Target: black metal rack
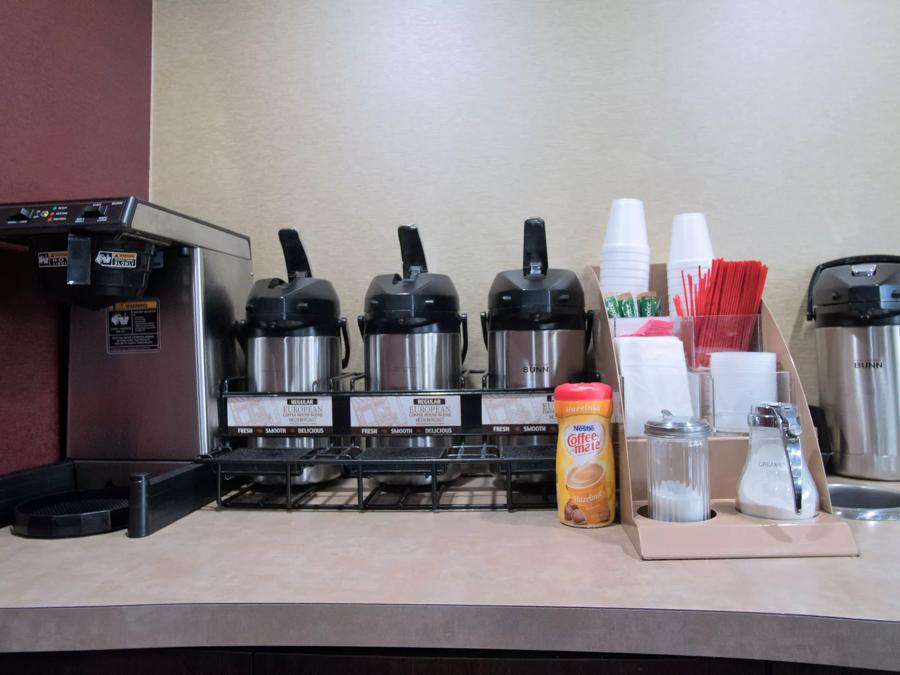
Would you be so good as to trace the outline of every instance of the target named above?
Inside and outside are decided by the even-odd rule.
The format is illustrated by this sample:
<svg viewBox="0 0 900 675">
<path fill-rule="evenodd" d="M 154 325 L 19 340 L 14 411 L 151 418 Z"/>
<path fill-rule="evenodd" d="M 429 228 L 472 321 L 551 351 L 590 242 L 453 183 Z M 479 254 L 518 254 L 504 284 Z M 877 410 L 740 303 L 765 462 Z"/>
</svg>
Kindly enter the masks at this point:
<svg viewBox="0 0 900 675">
<path fill-rule="evenodd" d="M 412 391 L 354 391 L 251 393 L 240 390 L 242 380 L 226 380 L 221 388 L 220 415 L 224 437 L 221 448 L 205 460 L 216 469 L 218 505 L 223 508 L 340 510 L 484 510 L 555 509 L 555 439 L 557 428 L 552 413 L 552 390 L 466 389 L 430 392 Z M 405 402 L 440 405 L 446 413 L 436 426 L 406 426 L 402 416 L 367 425 L 361 422 L 359 410 L 375 404 L 390 406 L 405 396 Z M 317 406 L 319 423 L 294 426 L 272 422 L 247 412 L 260 400 L 270 407 L 297 405 Z M 342 476 L 328 483 L 295 485 L 304 468 L 315 465 L 338 465 Z M 247 438 L 254 439 L 251 445 L 263 445 L 256 438 L 312 438 L 321 441 L 316 448 L 244 447 Z M 449 442 L 440 446 L 414 447 L 389 446 L 389 438 L 447 437 Z M 526 412 L 518 419 L 492 420 L 491 411 L 512 402 L 524 406 Z M 514 445 L 498 441 L 499 437 L 536 437 L 543 442 L 537 445 Z M 399 474 L 418 485 L 392 485 L 388 477 Z M 452 481 L 443 481 L 451 467 L 461 469 L 463 476 Z M 367 440 L 379 438 L 375 448 Z"/>
</svg>

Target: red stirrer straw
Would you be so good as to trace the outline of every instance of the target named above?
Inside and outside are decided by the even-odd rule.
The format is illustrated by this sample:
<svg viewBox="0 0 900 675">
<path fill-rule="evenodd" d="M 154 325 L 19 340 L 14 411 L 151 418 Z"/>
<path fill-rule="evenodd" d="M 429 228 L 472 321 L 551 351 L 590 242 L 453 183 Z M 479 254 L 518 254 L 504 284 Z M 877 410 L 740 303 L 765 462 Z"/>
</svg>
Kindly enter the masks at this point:
<svg viewBox="0 0 900 675">
<path fill-rule="evenodd" d="M 767 266 L 759 261 L 727 261 L 723 259 L 715 259 L 706 274 L 698 266 L 696 284 L 692 275 L 685 276 L 682 270 L 682 289 L 684 300 L 684 308 L 676 297 L 676 310 L 680 316 L 688 315 L 695 318 L 695 338 L 700 365 L 708 365 L 709 355 L 712 351 L 727 351 L 748 350 L 756 324 L 755 317 L 759 310 L 768 270 Z"/>
</svg>

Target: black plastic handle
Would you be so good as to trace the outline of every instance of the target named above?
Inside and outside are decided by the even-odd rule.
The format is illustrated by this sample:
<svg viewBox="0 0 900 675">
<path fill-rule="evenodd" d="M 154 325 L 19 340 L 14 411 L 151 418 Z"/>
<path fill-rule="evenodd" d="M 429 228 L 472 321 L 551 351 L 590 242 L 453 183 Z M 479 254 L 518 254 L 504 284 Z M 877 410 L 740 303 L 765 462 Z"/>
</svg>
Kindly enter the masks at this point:
<svg viewBox="0 0 900 675">
<path fill-rule="evenodd" d="M 91 238 L 69 234 L 67 240 L 67 256 L 66 283 L 70 286 L 83 286 L 91 284 L 92 251 Z"/>
<path fill-rule="evenodd" d="M 487 312 L 481 312 L 480 316 L 481 322 L 482 334 L 484 342 L 486 348 L 488 348 L 488 339 L 489 321 Z"/>
<path fill-rule="evenodd" d="M 523 276 L 528 277 L 542 277 L 546 275 L 548 267 L 548 261 L 546 240 L 545 223 L 542 218 L 532 218 L 524 221 L 523 254 Z"/>
<path fill-rule="evenodd" d="M 289 279 L 312 277 L 312 271 L 309 261 L 297 230 L 289 228 L 279 229 L 278 234 L 284 257 Z"/>
<path fill-rule="evenodd" d="M 364 340 L 366 334 L 365 332 L 366 320 L 365 315 L 358 315 L 357 322 L 361 336 Z"/>
<path fill-rule="evenodd" d="M 248 354 L 248 324 L 246 320 L 236 320 L 231 328 L 236 341 L 246 357 Z"/>
<path fill-rule="evenodd" d="M 424 251 L 418 229 L 416 225 L 403 225 L 398 228 L 398 234 L 401 252 L 404 279 L 413 280 L 421 273 L 427 272 L 427 265 Z"/>
<path fill-rule="evenodd" d="M 462 339 L 461 360 L 464 364 L 468 349 L 468 339 L 467 318 L 467 314 L 461 314 L 460 317 L 461 323 Z"/>
<path fill-rule="evenodd" d="M 830 268 L 848 265 L 856 265 L 872 263 L 895 263 L 900 264 L 900 256 L 888 255 L 863 255 L 837 259 L 820 264 L 815 269 L 809 283 L 807 294 L 807 320 L 813 320 L 815 316 L 813 304 L 813 293 L 814 287 L 819 277 L 823 271 Z"/>
<path fill-rule="evenodd" d="M 351 352 L 351 348 L 347 325 L 347 321 L 346 317 L 341 317 L 339 321 L 340 334 L 344 344 L 344 351 L 341 366 L 342 370 L 347 368 L 350 360 Z"/>
</svg>

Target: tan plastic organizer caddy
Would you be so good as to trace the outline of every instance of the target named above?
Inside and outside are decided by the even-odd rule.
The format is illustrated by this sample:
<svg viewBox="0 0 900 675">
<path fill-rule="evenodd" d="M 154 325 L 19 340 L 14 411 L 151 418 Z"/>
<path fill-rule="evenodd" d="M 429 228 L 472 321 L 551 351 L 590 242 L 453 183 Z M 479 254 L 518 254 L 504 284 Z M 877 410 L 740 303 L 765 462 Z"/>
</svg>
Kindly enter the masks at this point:
<svg viewBox="0 0 900 675">
<path fill-rule="evenodd" d="M 716 516 L 708 520 L 696 523 L 675 523 L 655 521 L 640 514 L 638 510 L 647 503 L 646 467 L 647 443 L 645 438 L 626 438 L 622 422 L 613 424 L 614 443 L 617 450 L 621 521 L 638 554 L 645 559 L 683 559 L 839 556 L 855 556 L 859 553 L 848 524 L 831 515 L 831 503 L 817 437 L 801 382 L 784 339 L 764 302 L 760 311 L 761 349 L 776 353 L 780 370 L 790 373 L 793 401 L 797 406 L 803 430 L 801 440 L 806 460 L 819 491 L 820 511 L 814 519 L 805 521 L 780 521 L 751 517 L 736 511 L 735 504 L 738 483 L 749 447 L 749 436 L 713 434 L 709 439 L 711 504 Z M 602 305 L 597 267 L 586 269 L 586 298 L 590 307 L 597 310 L 593 344 L 597 368 L 614 391 L 614 404 L 622 415 L 622 384 L 613 343 L 613 328 Z M 650 289 L 656 291 L 665 313 L 667 302 L 666 265 L 651 265 Z"/>
</svg>

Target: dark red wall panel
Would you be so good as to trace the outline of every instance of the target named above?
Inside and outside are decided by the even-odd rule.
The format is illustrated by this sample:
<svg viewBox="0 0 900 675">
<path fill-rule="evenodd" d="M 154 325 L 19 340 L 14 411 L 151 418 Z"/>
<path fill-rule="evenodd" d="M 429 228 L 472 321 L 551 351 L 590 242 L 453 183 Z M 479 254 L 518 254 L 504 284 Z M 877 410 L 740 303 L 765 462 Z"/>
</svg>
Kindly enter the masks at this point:
<svg viewBox="0 0 900 675">
<path fill-rule="evenodd" d="M 1 0 L 0 5 L 0 92 L 0 202 L 130 194 L 147 197 L 149 180 L 152 0 Z"/>
<path fill-rule="evenodd" d="M 64 381 L 64 344 L 61 333 L 64 312 L 62 307 L 42 294 L 36 283 L 36 271 L 27 253 L 0 243 L 0 288 L 4 289 L 0 298 L 0 474 L 54 462 L 60 458 L 62 425 L 61 418 L 62 409 L 61 386 Z M 13 283 L 17 290 L 11 293 L 5 290 Z"/>
<path fill-rule="evenodd" d="M 0 202 L 124 195 L 147 196 L 149 180 L 152 0 L 0 0 Z M 39 292 L 30 259 L 24 252 L 0 245 L 0 473 L 57 461 L 61 455 L 61 385 L 64 381 L 65 343 L 60 339 L 63 311 Z"/>
</svg>

